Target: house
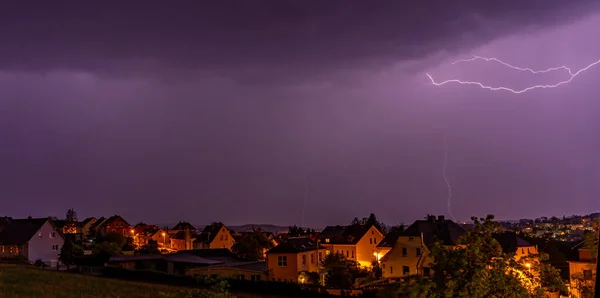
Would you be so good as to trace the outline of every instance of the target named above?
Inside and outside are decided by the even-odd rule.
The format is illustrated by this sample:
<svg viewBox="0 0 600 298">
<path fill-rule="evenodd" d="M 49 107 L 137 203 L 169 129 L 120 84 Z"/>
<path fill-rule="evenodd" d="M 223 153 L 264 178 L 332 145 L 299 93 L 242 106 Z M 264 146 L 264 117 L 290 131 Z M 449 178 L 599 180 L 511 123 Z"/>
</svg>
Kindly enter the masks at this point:
<svg viewBox="0 0 600 298">
<path fill-rule="evenodd" d="M 494 239 L 500 244 L 502 248 L 504 253 L 515 253 L 515 260 L 518 261 L 524 258 L 526 262 L 538 260 L 538 250 L 537 246 L 532 244 L 525 240 L 514 232 L 504 232 L 500 233 L 493 234 Z M 530 260 L 533 258 L 535 260 Z"/>
<path fill-rule="evenodd" d="M 133 233 L 131 225 L 120 216 L 118 215 L 114 215 L 102 221 L 94 227 L 97 236 L 99 233 L 104 235 L 111 232 L 122 234 L 127 237 L 131 237 Z"/>
<path fill-rule="evenodd" d="M 569 261 L 569 267 L 570 279 L 569 286 L 571 297 L 580 298 L 588 298 L 594 297 L 594 287 L 596 276 L 596 253 L 593 249 L 585 248 L 581 248 L 578 250 L 579 256 L 579 261 Z"/>
<path fill-rule="evenodd" d="M 84 236 L 82 237 L 88 237 L 90 234 L 90 227 L 98 220 L 94 217 L 90 217 L 85 219 L 78 224 L 78 233 L 80 233 Z"/>
<path fill-rule="evenodd" d="M 199 237 L 194 241 L 193 245 L 194 249 L 207 249 L 224 248 L 231 249 L 231 248 L 235 242 L 231 232 L 223 223 L 217 222 L 219 223 L 213 223 L 205 227 Z"/>
<path fill-rule="evenodd" d="M 64 239 L 60 230 L 47 218 L 29 218 L 25 219 L 16 219 L 12 220 L 1 229 L 0 236 L 0 258 L 8 258 L 25 257 L 30 263 L 39 260 L 55 268 L 58 263 L 58 258 L 61 248 L 64 243 Z"/>
<path fill-rule="evenodd" d="M 426 220 L 417 220 L 403 232 L 390 236 L 385 242 L 385 246 L 380 246 L 379 251 L 383 252 L 387 250 L 386 254 L 382 256 L 380 260 L 384 278 L 395 278 L 418 274 L 428 276 L 431 274 L 430 270 L 431 258 L 427 257 L 430 248 L 436 240 L 442 241 L 443 245 L 450 246 L 455 246 L 459 237 L 465 234 L 467 231 L 459 225 L 450 220 L 446 220 L 443 216 L 428 216 Z M 389 243 L 394 243 L 390 250 Z"/>
<path fill-rule="evenodd" d="M 192 234 L 194 234 L 198 231 L 197 230 L 194 226 L 187 222 L 183 221 L 184 222 L 180 222 L 172 228 L 172 230 L 177 231 L 182 231 L 186 229 L 187 228 L 189 228 Z"/>
<path fill-rule="evenodd" d="M 149 236 L 148 240 L 152 239 L 158 243 L 160 248 L 165 248 L 169 246 L 170 246 L 170 236 L 169 234 L 166 230 L 160 229 L 153 233 Z M 148 243 L 146 241 L 144 244 Z"/>
<path fill-rule="evenodd" d="M 218 264 L 190 268 L 186 270 L 185 275 L 188 276 L 215 276 L 214 275 L 233 278 L 237 279 L 258 281 L 263 280 L 267 280 L 267 269 L 266 262 L 254 261 L 249 261 L 239 257 L 227 249 L 220 248 L 222 249 L 205 249 L 188 251 L 192 254 L 196 256 L 221 262 Z"/>
<path fill-rule="evenodd" d="M 174 250 L 189 250 L 193 249 L 193 241 L 197 240 L 196 239 L 196 236 L 192 236 L 189 227 L 185 227 L 185 230 L 178 231 L 170 237 L 170 248 Z"/>
<path fill-rule="evenodd" d="M 101 233 L 101 227 L 104 225 L 102 224 L 108 220 L 108 218 L 103 217 L 99 217 L 95 222 L 90 225 L 88 232 L 88 237 L 96 237 L 100 235 Z"/>
<path fill-rule="evenodd" d="M 326 248 L 307 237 L 289 237 L 289 238 L 267 252 L 266 262 L 269 279 L 273 281 L 294 282 L 302 282 L 300 273 L 305 272 L 318 272 L 320 260 L 323 258 L 326 252 Z"/>
<path fill-rule="evenodd" d="M 327 226 L 320 234 L 320 243 L 330 252 L 344 255 L 348 259 L 357 261 L 362 267 L 370 267 L 373 261 L 377 260 L 377 245 L 384 237 L 382 233 L 378 230 L 376 226 L 372 225 L 355 224 L 348 226 Z"/>
</svg>

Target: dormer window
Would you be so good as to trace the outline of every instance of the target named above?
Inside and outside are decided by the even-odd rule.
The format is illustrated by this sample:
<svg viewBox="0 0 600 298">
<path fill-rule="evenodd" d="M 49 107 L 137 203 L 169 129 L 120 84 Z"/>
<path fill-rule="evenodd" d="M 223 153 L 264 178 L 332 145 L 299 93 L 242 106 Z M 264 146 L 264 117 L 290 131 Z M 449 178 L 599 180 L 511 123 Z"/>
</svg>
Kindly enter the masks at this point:
<svg viewBox="0 0 600 298">
<path fill-rule="evenodd" d="M 330 241 L 329 237 L 328 239 L 327 237 L 325 240 L 326 243 L 329 243 Z"/>
</svg>

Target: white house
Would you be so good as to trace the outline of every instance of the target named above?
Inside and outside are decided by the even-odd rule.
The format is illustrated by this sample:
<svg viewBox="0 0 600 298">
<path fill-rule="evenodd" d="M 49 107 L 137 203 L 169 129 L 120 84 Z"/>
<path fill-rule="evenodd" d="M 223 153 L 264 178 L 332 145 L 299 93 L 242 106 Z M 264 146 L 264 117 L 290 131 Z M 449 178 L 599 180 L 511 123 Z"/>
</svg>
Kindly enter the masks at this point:
<svg viewBox="0 0 600 298">
<path fill-rule="evenodd" d="M 48 218 L 30 218 L 26 219 L 18 219 L 10 220 L 2 226 L 0 226 L 0 258 L 14 258 L 23 257 L 32 262 L 39 260 L 53 267 L 57 267 L 60 250 L 64 242 L 64 238 L 60 230 L 56 228 Z"/>
</svg>

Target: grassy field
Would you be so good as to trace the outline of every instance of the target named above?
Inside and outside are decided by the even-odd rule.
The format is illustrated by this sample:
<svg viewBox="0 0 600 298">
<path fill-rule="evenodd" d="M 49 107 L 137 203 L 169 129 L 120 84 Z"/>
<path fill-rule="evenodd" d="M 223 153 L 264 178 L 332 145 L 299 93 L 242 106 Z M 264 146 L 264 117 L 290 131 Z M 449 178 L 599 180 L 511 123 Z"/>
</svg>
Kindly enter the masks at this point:
<svg viewBox="0 0 600 298">
<path fill-rule="evenodd" d="M 191 289 L 144 283 L 131 282 L 105 278 L 88 276 L 72 273 L 67 273 L 44 270 L 13 265 L 0 265 L 0 297 L 62 297 L 67 298 L 76 297 L 80 298 L 89 297 L 187 297 L 186 293 Z M 240 298 L 245 297 L 250 298 L 259 296 L 234 294 Z"/>
</svg>

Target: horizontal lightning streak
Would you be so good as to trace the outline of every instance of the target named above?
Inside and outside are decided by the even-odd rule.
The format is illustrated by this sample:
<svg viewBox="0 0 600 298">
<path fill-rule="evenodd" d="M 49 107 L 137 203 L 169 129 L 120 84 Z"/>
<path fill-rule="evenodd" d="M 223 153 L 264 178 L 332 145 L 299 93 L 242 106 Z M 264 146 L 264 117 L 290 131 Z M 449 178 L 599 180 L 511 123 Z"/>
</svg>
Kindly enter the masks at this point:
<svg viewBox="0 0 600 298">
<path fill-rule="evenodd" d="M 440 82 L 436 82 L 432 76 L 428 73 L 426 73 L 427 77 L 429 78 L 433 85 L 440 86 L 449 83 L 457 83 L 465 85 L 475 85 L 481 87 L 482 89 L 486 89 L 494 91 L 508 91 L 517 94 L 523 93 L 535 89 L 555 88 L 564 84 L 570 83 L 571 81 L 581 73 L 591 68 L 600 63 L 600 60 L 596 61 L 581 69 L 573 73 L 571 69 L 565 66 L 554 67 L 543 70 L 534 70 L 530 68 L 523 68 L 511 65 L 496 58 L 487 58 L 479 56 L 475 56 L 470 59 L 457 60 L 451 64 L 463 62 L 471 62 L 477 60 L 483 60 L 487 62 L 496 62 L 508 67 L 516 70 L 530 72 L 534 74 L 545 73 L 558 70 L 566 70 L 570 75 L 569 79 L 554 84 L 536 85 L 517 90 L 507 87 L 497 87 L 489 86 L 477 81 L 465 81 L 454 79 L 447 80 Z"/>
</svg>

